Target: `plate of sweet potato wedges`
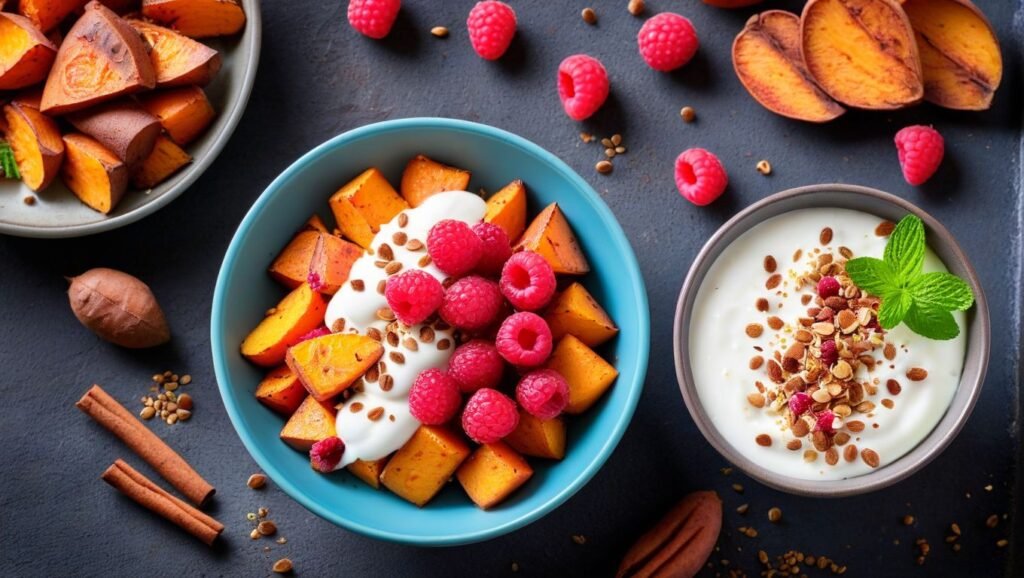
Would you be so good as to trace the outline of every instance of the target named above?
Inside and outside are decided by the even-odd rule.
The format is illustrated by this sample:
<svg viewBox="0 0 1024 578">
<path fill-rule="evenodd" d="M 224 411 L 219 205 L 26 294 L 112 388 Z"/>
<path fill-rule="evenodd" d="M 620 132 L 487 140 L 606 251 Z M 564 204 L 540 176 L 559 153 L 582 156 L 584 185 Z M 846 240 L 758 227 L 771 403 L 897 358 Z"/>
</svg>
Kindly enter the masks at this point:
<svg viewBox="0 0 1024 578">
<path fill-rule="evenodd" d="M 0 153 L 0 233 L 32 237 L 75 237 L 117 228 L 151 214 L 185 191 L 214 160 L 235 128 L 245 108 L 255 75 L 260 49 L 260 14 L 257 0 L 0 0 Z"/>
</svg>

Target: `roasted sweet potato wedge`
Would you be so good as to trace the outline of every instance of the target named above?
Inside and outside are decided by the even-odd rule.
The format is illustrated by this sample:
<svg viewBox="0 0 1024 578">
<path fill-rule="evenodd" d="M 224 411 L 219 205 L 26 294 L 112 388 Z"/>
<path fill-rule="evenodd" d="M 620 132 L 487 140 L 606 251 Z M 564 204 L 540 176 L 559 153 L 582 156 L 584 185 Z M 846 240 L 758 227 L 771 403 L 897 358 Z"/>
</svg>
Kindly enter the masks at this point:
<svg viewBox="0 0 1024 578">
<path fill-rule="evenodd" d="M 411 159 L 404 170 L 400 186 L 401 194 L 411 207 L 417 207 L 430 196 L 440 192 L 456 190 L 466 190 L 472 174 L 468 171 L 434 161 L 423 155 L 418 155 Z"/>
<path fill-rule="evenodd" d="M 408 203 L 397 193 L 379 170 L 371 167 L 345 185 L 329 198 L 329 204 L 339 227 L 345 237 L 365 248 L 369 248 L 375 235 L 382 225 L 388 222 L 400 212 L 409 207 Z"/>
<path fill-rule="evenodd" d="M 0 12 L 0 90 L 15 90 L 34 85 L 45 80 L 57 54 L 57 47 L 25 17 L 13 13 Z"/>
<path fill-rule="evenodd" d="M 367 336 L 352 334 L 334 333 L 304 341 L 288 349 L 286 360 L 287 365 L 298 377 L 311 396 L 322 401 L 329 400 L 349 387 L 380 359 L 384 349 L 379 342 Z"/>
<path fill-rule="evenodd" d="M 61 45 L 45 86 L 41 104 L 42 111 L 54 115 L 65 114 L 122 96 L 153 88 L 156 83 L 156 76 L 144 42 L 135 30 L 108 8 L 94 0 L 86 6 L 84 13 L 75 23 Z"/>
<path fill-rule="evenodd" d="M 76 129 L 90 136 L 112 152 L 125 163 L 130 173 L 134 173 L 140 163 L 150 155 L 161 132 L 160 120 L 149 113 L 133 100 L 126 98 L 109 102 L 70 114 L 66 118 Z"/>
<path fill-rule="evenodd" d="M 201 134 L 216 116 L 212 106 L 201 88 L 193 86 L 144 94 L 139 96 L 139 101 L 146 110 L 157 117 L 170 138 L 179 145 L 185 146 Z"/>
<path fill-rule="evenodd" d="M 335 435 L 336 412 L 332 404 L 318 401 L 311 396 L 307 396 L 283 427 L 279 435 L 282 440 L 294 449 L 303 452 L 308 452 L 316 442 Z"/>
<path fill-rule="evenodd" d="M 348 279 L 350 271 L 355 261 L 364 254 L 362 248 L 339 237 L 330 234 L 320 233 L 309 265 L 309 281 L 314 288 L 322 293 L 330 295 L 335 294 Z"/>
<path fill-rule="evenodd" d="M 458 469 L 456 477 L 472 501 L 479 507 L 485 510 L 496 506 L 529 480 L 533 473 L 533 469 L 524 458 L 506 444 L 499 441 L 494 443 L 481 445 Z"/>
<path fill-rule="evenodd" d="M 61 23 L 67 16 L 83 7 L 88 0 L 19 0 L 18 5 L 18 12 L 31 20 L 36 27 L 45 33 Z"/>
<path fill-rule="evenodd" d="M 84 134 L 73 133 L 64 136 L 66 156 L 61 172 L 64 183 L 83 203 L 97 211 L 106 214 L 113 210 L 126 191 L 129 179 L 129 172 L 126 164 L 111 151 L 94 139 Z"/>
<path fill-rule="evenodd" d="M 321 294 L 312 290 L 308 284 L 302 284 L 281 300 L 246 338 L 241 345 L 241 354 L 257 365 L 272 367 L 282 364 L 288 348 L 304 335 L 322 325 L 327 304 Z"/>
<path fill-rule="evenodd" d="M 221 57 L 219 52 L 195 40 L 164 27 L 140 20 L 131 19 L 127 22 L 140 33 L 149 46 L 151 59 L 156 76 L 157 87 L 164 87 L 196 85 L 206 85 L 215 77 L 221 66 Z"/>
<path fill-rule="evenodd" d="M 23 183 L 35 192 L 47 187 L 58 174 L 65 155 L 65 149 L 59 128 L 55 121 L 33 108 L 15 102 L 4 107 L 4 118 L 7 125 L 6 138 L 12 149 Z"/>
<path fill-rule="evenodd" d="M 142 161 L 133 175 L 132 180 L 133 186 L 143 190 L 152 188 L 160 184 L 180 169 L 191 162 L 192 158 L 189 154 L 168 138 L 159 134 L 151 153 Z"/>
<path fill-rule="evenodd" d="M 556 274 L 582 275 L 590 271 L 588 262 L 566 218 L 556 203 L 552 203 L 541 212 L 533 221 L 522 236 L 517 245 L 515 250 L 528 250 L 538 253 L 546 259 Z"/>
<path fill-rule="evenodd" d="M 574 283 L 557 295 L 544 316 L 550 327 L 553 338 L 557 340 L 567 335 L 573 335 L 590 347 L 595 347 L 609 340 L 618 333 L 618 329 L 606 312 L 580 283 Z"/>
<path fill-rule="evenodd" d="M 567 414 L 580 414 L 590 408 L 608 389 L 618 376 L 617 370 L 580 340 L 569 333 L 556 346 L 546 366 L 562 375 L 569 385 L 569 402 L 565 409 Z"/>
<path fill-rule="evenodd" d="M 521 180 L 517 180 L 510 183 L 492 195 L 487 201 L 484 221 L 501 227 L 512 241 L 518 240 L 525 230 L 527 214 L 527 198 L 525 186 Z"/>
<path fill-rule="evenodd" d="M 245 13 L 237 0 L 142 0 L 142 12 L 145 17 L 160 24 L 171 28 L 180 33 L 193 38 L 198 38 L 231 35 L 240 31 L 246 23 Z"/>
<path fill-rule="evenodd" d="M 503 440 L 507 444 L 520 453 L 530 456 L 548 459 L 560 460 L 564 458 L 566 445 L 566 424 L 562 417 L 545 420 L 536 417 L 520 407 L 519 414 L 519 422 L 516 429 Z"/>
<path fill-rule="evenodd" d="M 269 274 L 277 281 L 288 288 L 294 288 L 306 282 L 309 278 L 310 266 L 321 232 L 313 230 L 303 230 L 298 233 L 293 238 L 278 255 L 268 269 Z"/>
<path fill-rule="evenodd" d="M 280 366 L 270 371 L 259 384 L 255 392 L 255 396 L 262 404 L 283 415 L 290 416 L 294 413 L 308 394 L 296 375 L 286 366 Z"/>
</svg>

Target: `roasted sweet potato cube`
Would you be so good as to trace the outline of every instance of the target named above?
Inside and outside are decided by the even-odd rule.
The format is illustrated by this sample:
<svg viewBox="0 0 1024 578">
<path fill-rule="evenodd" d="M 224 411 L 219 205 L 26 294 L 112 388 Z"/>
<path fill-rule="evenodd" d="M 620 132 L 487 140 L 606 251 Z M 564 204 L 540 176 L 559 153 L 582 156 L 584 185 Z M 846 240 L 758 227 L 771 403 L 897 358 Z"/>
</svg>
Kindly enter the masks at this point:
<svg viewBox="0 0 1024 578">
<path fill-rule="evenodd" d="M 333 235 L 321 233 L 318 238 L 311 260 L 309 270 L 309 279 L 314 288 L 322 293 L 330 295 L 335 294 L 348 279 L 350 271 L 355 261 L 363 255 L 363 249 L 359 246 Z"/>
<path fill-rule="evenodd" d="M 604 310 L 581 284 L 575 282 L 555 298 L 544 316 L 552 332 L 553 339 L 559 340 L 566 335 L 573 335 L 590 347 L 595 347 L 609 340 L 617 334 L 618 329 Z"/>
<path fill-rule="evenodd" d="M 7 125 L 6 138 L 13 151 L 23 183 L 32 190 L 39 191 L 47 187 L 59 172 L 65 155 L 65 148 L 58 125 L 52 119 L 33 108 L 15 102 L 3 108 L 4 118 Z"/>
<path fill-rule="evenodd" d="M 336 435 L 335 423 L 336 419 L 336 411 L 332 404 L 318 401 L 311 396 L 307 396 L 285 424 L 280 433 L 280 438 L 294 449 L 303 452 L 308 452 L 316 442 Z"/>
<path fill-rule="evenodd" d="M 383 346 L 377 341 L 365 335 L 334 333 L 304 341 L 288 349 L 285 362 L 297 376 L 311 396 L 322 401 L 329 400 L 349 387 L 380 359 L 383 353 Z"/>
<path fill-rule="evenodd" d="M 187 36 L 197 38 L 232 35 L 241 31 L 246 22 L 246 16 L 238 0 L 142 0 L 142 12 L 145 17 Z"/>
<path fill-rule="evenodd" d="M 503 440 L 507 444 L 521 454 L 541 458 L 560 460 L 564 458 L 566 445 L 566 425 L 564 420 L 560 417 L 547 420 L 543 420 L 520 408 L 519 413 L 519 420 L 517 428 Z"/>
<path fill-rule="evenodd" d="M 430 196 L 440 192 L 456 190 L 465 190 L 468 186 L 471 175 L 469 171 L 442 164 L 422 155 L 418 155 L 409 161 L 403 173 L 400 186 L 402 197 L 408 202 L 411 207 L 417 207 Z"/>
<path fill-rule="evenodd" d="M 348 183 L 331 196 L 329 203 L 337 223 L 344 236 L 364 248 L 370 248 L 374 236 L 379 230 L 381 225 L 387 223 L 400 212 L 409 208 L 408 203 L 397 193 L 379 170 L 375 168 L 370 168 Z"/>
<path fill-rule="evenodd" d="M 562 375 L 569 384 L 569 402 L 565 409 L 566 414 L 580 414 L 590 408 L 609 388 L 618 376 L 617 370 L 580 340 L 572 335 L 566 335 L 556 346 L 545 367 Z"/>
<path fill-rule="evenodd" d="M 127 22 L 140 33 L 150 48 L 150 56 L 156 76 L 157 87 L 165 87 L 198 85 L 203 86 L 209 83 L 219 71 L 221 66 L 221 57 L 219 52 L 195 40 L 164 27 L 140 20 L 131 19 Z"/>
<path fill-rule="evenodd" d="M 326 233 L 330 233 L 326 225 L 322 219 L 318 214 L 313 214 L 304 225 L 302 230 L 311 230 Z"/>
<path fill-rule="evenodd" d="M 127 166 L 130 173 L 135 171 L 143 160 L 151 154 L 161 131 L 160 120 L 146 111 L 133 100 L 128 98 L 106 103 L 81 111 L 70 114 L 65 118 L 78 130 L 94 139 L 116 155 Z"/>
<path fill-rule="evenodd" d="M 25 17 L 0 11 L 0 90 L 16 90 L 39 83 L 46 79 L 57 53 L 57 47 Z"/>
<path fill-rule="evenodd" d="M 159 135 L 149 156 L 142 161 L 134 175 L 132 181 L 135 187 L 141 189 L 149 189 L 160 184 L 180 169 L 191 162 L 192 158 L 188 153 L 164 135 Z"/>
<path fill-rule="evenodd" d="M 246 338 L 241 345 L 241 354 L 257 365 L 270 367 L 283 364 L 288 347 L 294 344 L 304 335 L 322 325 L 327 304 L 322 295 L 304 283 L 295 289 L 281 300 Z"/>
<path fill-rule="evenodd" d="M 503 501 L 513 492 L 527 482 L 534 472 L 525 459 L 504 443 L 496 442 L 482 445 L 464 462 L 457 472 L 457 478 L 471 500 L 482 509 L 489 509 Z"/>
<path fill-rule="evenodd" d="M 140 96 L 139 100 L 144 108 L 159 119 L 162 126 L 172 140 L 179 145 L 184 146 L 191 142 L 207 128 L 215 115 L 215 111 L 201 88 L 193 86 L 163 91 L 148 93 Z"/>
<path fill-rule="evenodd" d="M 357 460 L 347 466 L 347 470 L 356 477 L 375 489 L 379 489 L 380 485 L 380 476 L 388 462 L 388 457 L 380 459 L 367 461 L 363 460 Z"/>
<path fill-rule="evenodd" d="M 308 281 L 310 266 L 321 233 L 313 230 L 303 230 L 298 233 L 293 238 L 278 255 L 268 269 L 269 274 L 277 281 L 289 288 L 294 288 Z"/>
<path fill-rule="evenodd" d="M 399 496 L 416 505 L 421 507 L 431 500 L 451 477 L 470 453 L 470 448 L 458 435 L 441 426 L 423 426 L 419 428 L 405 445 L 394 454 L 380 476 L 381 484 Z"/>
<path fill-rule="evenodd" d="M 270 371 L 258 385 L 255 394 L 256 399 L 273 410 L 283 415 L 288 416 L 292 415 L 307 396 L 307 392 L 296 375 L 284 364 Z"/>
<path fill-rule="evenodd" d="M 501 227 L 513 242 L 519 239 L 525 230 L 527 214 L 527 198 L 525 186 L 521 180 L 517 180 L 510 183 L 492 195 L 487 201 L 484 221 Z"/>
<path fill-rule="evenodd" d="M 18 12 L 31 20 L 41 31 L 46 32 L 58 25 L 69 15 L 83 7 L 88 0 L 18 0 Z"/>
<path fill-rule="evenodd" d="M 556 203 L 552 203 L 541 212 L 531 223 L 516 246 L 516 250 L 527 250 L 536 252 L 545 258 L 557 274 L 582 275 L 590 271 L 587 260 L 566 218 Z"/>
<path fill-rule="evenodd" d="M 112 211 L 123 196 L 128 186 L 129 174 L 127 165 L 112 152 L 94 139 L 84 134 L 72 133 L 64 136 L 65 158 L 61 171 L 63 182 L 84 204 L 101 213 L 108 214 Z"/>
</svg>

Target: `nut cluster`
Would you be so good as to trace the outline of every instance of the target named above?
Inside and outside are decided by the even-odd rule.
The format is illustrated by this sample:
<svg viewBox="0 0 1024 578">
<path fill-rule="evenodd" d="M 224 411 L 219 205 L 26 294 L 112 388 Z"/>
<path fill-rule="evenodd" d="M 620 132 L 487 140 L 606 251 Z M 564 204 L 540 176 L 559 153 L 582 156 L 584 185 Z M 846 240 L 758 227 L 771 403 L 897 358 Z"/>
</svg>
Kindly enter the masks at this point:
<svg viewBox="0 0 1024 578">
<path fill-rule="evenodd" d="M 169 370 L 152 376 L 151 394 L 141 397 L 140 402 L 143 406 L 139 414 L 141 419 L 150 420 L 156 417 L 170 425 L 189 420 L 192 414 L 194 403 L 190 394 L 178 391 L 180 387 L 189 385 L 192 381 L 192 377 L 187 374 L 181 376 Z"/>
</svg>

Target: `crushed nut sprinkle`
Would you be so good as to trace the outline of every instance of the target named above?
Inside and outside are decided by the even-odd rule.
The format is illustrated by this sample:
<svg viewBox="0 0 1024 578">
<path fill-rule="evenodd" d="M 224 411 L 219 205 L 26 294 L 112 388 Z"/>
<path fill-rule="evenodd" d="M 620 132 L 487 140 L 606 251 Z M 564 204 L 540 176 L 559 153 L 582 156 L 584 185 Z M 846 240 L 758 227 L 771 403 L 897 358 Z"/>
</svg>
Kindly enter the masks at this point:
<svg viewBox="0 0 1024 578">
<path fill-rule="evenodd" d="M 403 212 L 398 215 L 398 224 L 400 228 L 405 228 L 408 224 L 408 220 L 409 218 L 407 213 Z"/>
<path fill-rule="evenodd" d="M 361 292 L 365 290 L 365 282 L 360 279 L 354 279 L 350 281 L 352 289 L 357 292 Z"/>
</svg>

